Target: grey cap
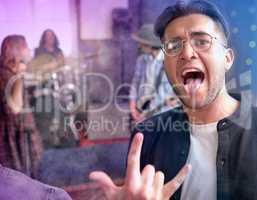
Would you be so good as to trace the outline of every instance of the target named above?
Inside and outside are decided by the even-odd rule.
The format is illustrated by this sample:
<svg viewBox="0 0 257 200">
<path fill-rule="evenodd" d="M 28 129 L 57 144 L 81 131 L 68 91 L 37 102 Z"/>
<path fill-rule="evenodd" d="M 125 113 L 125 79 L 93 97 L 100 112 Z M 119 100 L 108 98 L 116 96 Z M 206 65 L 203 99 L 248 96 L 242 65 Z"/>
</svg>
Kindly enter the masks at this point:
<svg viewBox="0 0 257 200">
<path fill-rule="evenodd" d="M 160 40 L 154 33 L 154 24 L 143 24 L 139 30 L 135 33 L 132 34 L 132 37 L 136 42 L 148 45 L 152 47 L 159 48 L 163 45 L 162 44 Z"/>
</svg>

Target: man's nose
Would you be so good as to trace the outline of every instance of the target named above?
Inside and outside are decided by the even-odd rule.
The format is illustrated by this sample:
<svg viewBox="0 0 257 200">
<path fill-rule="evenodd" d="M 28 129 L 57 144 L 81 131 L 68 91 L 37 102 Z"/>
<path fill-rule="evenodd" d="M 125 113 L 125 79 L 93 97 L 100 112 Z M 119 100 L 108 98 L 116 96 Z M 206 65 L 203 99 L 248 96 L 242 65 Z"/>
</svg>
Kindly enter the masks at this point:
<svg viewBox="0 0 257 200">
<path fill-rule="evenodd" d="M 191 60 L 191 59 L 196 57 L 197 55 L 195 51 L 191 45 L 189 41 L 184 41 L 183 43 L 183 47 L 181 52 L 180 54 L 180 58 L 184 60 Z"/>
</svg>

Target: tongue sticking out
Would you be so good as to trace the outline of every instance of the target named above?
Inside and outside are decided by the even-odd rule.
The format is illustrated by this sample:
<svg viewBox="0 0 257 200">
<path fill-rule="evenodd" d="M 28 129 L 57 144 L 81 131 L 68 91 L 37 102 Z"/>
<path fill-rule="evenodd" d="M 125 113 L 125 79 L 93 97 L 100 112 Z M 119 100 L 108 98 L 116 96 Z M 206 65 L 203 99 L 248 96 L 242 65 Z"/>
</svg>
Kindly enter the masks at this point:
<svg viewBox="0 0 257 200">
<path fill-rule="evenodd" d="M 185 89 L 188 95 L 192 97 L 196 95 L 197 91 L 200 87 L 204 79 L 204 73 L 200 71 L 190 71 L 183 74 L 184 84 Z"/>
<path fill-rule="evenodd" d="M 191 96 L 195 95 L 195 94 L 199 88 L 202 82 L 202 80 L 198 78 L 197 79 L 191 78 L 190 78 L 186 80 L 185 85 L 185 89 L 187 93 Z"/>
</svg>

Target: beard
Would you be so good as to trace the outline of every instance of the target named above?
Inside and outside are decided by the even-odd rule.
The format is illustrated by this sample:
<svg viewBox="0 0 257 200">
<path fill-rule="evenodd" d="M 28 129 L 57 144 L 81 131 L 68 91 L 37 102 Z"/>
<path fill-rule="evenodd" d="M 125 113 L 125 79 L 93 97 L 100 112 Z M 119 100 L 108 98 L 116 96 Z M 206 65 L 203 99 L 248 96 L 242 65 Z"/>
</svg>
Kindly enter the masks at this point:
<svg viewBox="0 0 257 200">
<path fill-rule="evenodd" d="M 221 76 L 215 79 L 212 85 L 214 85 L 208 88 L 207 93 L 203 98 L 199 99 L 200 98 L 199 96 L 197 97 L 196 95 L 192 98 L 185 94 L 184 90 L 180 87 L 173 87 L 173 89 L 175 93 L 185 107 L 191 110 L 199 110 L 204 108 L 211 104 L 211 103 L 215 101 L 215 100 L 219 95 L 223 88 L 225 81 L 225 76 L 221 77 Z"/>
</svg>

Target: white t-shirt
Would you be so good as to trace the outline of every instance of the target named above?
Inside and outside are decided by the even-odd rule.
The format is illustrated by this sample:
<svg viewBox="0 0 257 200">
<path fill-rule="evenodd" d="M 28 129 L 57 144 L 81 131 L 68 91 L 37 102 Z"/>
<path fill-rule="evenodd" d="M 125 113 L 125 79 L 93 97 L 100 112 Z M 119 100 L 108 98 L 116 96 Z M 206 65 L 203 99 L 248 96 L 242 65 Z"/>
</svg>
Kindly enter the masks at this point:
<svg viewBox="0 0 257 200">
<path fill-rule="evenodd" d="M 217 122 L 213 123 L 201 125 L 190 124 L 190 148 L 187 163 L 190 163 L 192 165 L 192 169 L 190 173 L 184 182 L 182 189 L 181 200 L 217 200 L 217 183 L 216 162 L 216 158 L 218 145 L 218 141 Z"/>
</svg>

